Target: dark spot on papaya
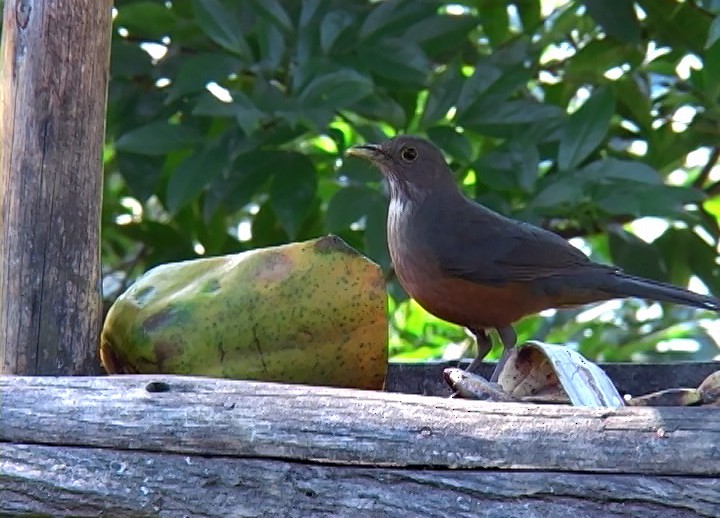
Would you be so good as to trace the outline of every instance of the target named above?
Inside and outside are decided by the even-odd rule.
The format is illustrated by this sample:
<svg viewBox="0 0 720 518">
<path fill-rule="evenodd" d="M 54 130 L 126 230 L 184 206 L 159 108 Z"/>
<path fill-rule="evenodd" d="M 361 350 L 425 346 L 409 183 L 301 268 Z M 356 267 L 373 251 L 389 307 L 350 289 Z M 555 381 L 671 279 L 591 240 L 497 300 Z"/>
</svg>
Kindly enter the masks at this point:
<svg viewBox="0 0 720 518">
<path fill-rule="evenodd" d="M 328 254 L 333 252 L 337 252 L 349 255 L 361 255 L 355 249 L 350 246 L 343 240 L 339 237 L 333 234 L 328 235 L 318 239 L 314 245 L 315 251 L 320 254 Z"/>
<path fill-rule="evenodd" d="M 157 342 L 153 348 L 155 354 L 157 371 L 162 372 L 166 361 L 175 357 L 180 353 L 180 347 L 176 344 L 165 342 Z"/>
<path fill-rule="evenodd" d="M 135 295 L 135 300 L 142 305 L 156 292 L 155 287 L 149 286 L 140 289 Z"/>
<path fill-rule="evenodd" d="M 175 306 L 170 305 L 159 312 L 145 319 L 142 324 L 142 328 L 145 333 L 151 333 L 159 328 L 162 328 L 173 324 L 182 319 L 185 312 Z"/>
<path fill-rule="evenodd" d="M 220 287 L 221 287 L 219 279 L 209 279 L 202 287 L 201 292 L 211 294 L 220 291 Z"/>
<path fill-rule="evenodd" d="M 170 386 L 168 383 L 160 381 L 152 381 L 147 384 L 145 388 L 146 392 L 155 393 L 170 392 Z"/>
<path fill-rule="evenodd" d="M 274 282 L 279 282 L 287 278 L 290 274 L 292 270 L 292 259 L 280 252 L 265 252 L 259 257 L 259 261 L 255 267 L 255 272 L 254 276 L 257 281 L 263 281 L 267 283 Z"/>
</svg>

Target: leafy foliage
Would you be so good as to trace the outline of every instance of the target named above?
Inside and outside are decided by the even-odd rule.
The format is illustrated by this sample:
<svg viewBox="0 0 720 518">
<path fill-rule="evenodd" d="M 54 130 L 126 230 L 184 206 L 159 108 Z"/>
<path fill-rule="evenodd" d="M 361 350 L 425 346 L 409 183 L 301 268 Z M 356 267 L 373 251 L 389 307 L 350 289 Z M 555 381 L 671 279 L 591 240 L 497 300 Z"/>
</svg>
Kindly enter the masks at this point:
<svg viewBox="0 0 720 518">
<path fill-rule="evenodd" d="M 720 295 L 720 273 L 717 263 L 720 169 L 714 166 L 720 152 L 720 5 L 717 1 L 631 0 L 558 2 L 470 0 L 450 3 L 432 0 L 311 0 L 300 2 L 285 0 L 171 0 L 167 2 L 116 0 L 108 110 L 103 247 L 108 298 L 150 266 L 205 254 L 216 255 L 335 233 L 380 263 L 387 272 L 393 312 L 392 353 L 405 359 L 456 354 L 468 340 L 463 330 L 433 318 L 408 301 L 393 278 L 385 243 L 385 191 L 378 174 L 366 164 L 343 156 L 348 146 L 401 133 L 424 134 L 441 146 L 466 193 L 495 210 L 552 229 L 586 247 L 598 261 L 613 261 L 633 273 L 685 285 L 695 278 Z M 632 302 L 604 304 L 605 311 L 584 308 L 525 319 L 518 327 L 521 340 L 533 337 L 574 344 L 589 356 L 618 359 L 657 357 L 657 342 L 688 337 L 697 343 L 696 359 L 716 356 L 718 347 L 697 311 Z M 660 236 L 644 240 L 634 235 L 638 218 L 653 217 Z M 679 352 L 663 358 L 688 357 Z"/>
</svg>

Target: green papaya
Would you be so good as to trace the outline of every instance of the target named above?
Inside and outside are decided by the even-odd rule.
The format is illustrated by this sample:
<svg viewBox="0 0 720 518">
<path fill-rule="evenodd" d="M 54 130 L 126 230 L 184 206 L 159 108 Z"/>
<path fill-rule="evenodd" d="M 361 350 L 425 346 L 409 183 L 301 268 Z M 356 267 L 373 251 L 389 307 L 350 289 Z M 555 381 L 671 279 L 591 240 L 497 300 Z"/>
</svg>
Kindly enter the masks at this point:
<svg viewBox="0 0 720 518">
<path fill-rule="evenodd" d="M 329 235 L 314 240 L 217 257 L 204 258 L 158 266 L 147 272 L 116 300 L 107 314 L 101 337 L 100 353 L 103 366 L 109 373 L 167 373 L 372 389 L 382 389 L 387 367 L 387 298 L 381 269 L 336 236 Z"/>
</svg>

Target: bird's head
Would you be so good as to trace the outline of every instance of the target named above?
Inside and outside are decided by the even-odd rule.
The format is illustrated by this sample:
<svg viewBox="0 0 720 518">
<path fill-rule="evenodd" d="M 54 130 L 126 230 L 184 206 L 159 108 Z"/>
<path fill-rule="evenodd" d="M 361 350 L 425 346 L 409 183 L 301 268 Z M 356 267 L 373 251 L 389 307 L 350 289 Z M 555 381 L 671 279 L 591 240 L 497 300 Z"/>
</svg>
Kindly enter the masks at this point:
<svg viewBox="0 0 720 518">
<path fill-rule="evenodd" d="M 378 168 L 389 181 L 392 196 L 404 195 L 413 198 L 424 197 L 431 192 L 441 192 L 447 190 L 456 191 L 457 187 L 451 172 L 438 148 L 426 140 L 411 136 L 399 136 L 377 144 L 367 144 L 353 147 L 348 150 L 348 155 L 363 158 L 369 161 Z"/>
</svg>

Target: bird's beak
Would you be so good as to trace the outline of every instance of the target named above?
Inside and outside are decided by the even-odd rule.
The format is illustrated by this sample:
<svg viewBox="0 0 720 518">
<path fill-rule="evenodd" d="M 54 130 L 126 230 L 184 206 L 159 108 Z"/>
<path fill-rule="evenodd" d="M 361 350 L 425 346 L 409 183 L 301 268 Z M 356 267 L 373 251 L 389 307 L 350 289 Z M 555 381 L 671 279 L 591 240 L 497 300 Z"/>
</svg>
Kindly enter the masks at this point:
<svg viewBox="0 0 720 518">
<path fill-rule="evenodd" d="M 382 162 L 385 157 L 385 154 L 379 145 L 375 144 L 364 144 L 366 145 L 355 146 L 347 150 L 347 155 L 362 158 L 374 163 Z"/>
</svg>

